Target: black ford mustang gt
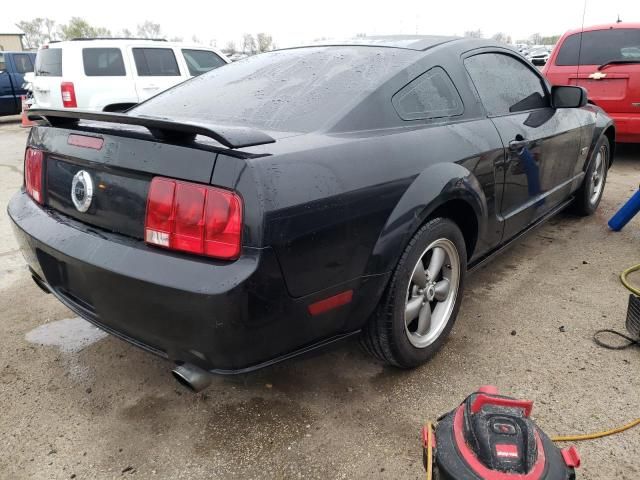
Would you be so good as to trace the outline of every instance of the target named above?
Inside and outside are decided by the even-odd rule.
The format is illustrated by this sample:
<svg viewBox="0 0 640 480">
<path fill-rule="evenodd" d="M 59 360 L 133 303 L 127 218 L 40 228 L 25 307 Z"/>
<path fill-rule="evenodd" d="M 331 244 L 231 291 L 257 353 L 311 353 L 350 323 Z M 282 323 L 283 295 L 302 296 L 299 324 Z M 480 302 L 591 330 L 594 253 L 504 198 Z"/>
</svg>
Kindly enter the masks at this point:
<svg viewBox="0 0 640 480">
<path fill-rule="evenodd" d="M 614 147 L 614 125 L 602 110 L 587 103 L 585 91 L 578 87 L 553 87 L 519 54 L 486 41 L 438 37 L 371 38 L 368 44 L 349 44 L 288 49 L 258 55 L 199 76 L 143 103 L 124 114 L 43 110 L 30 112 L 42 122 L 31 131 L 25 156 L 25 187 L 11 199 L 8 211 L 35 282 L 85 319 L 119 337 L 188 368 L 231 374 L 258 368 L 359 332 L 368 352 L 399 368 L 420 365 L 436 352 L 451 329 L 461 303 L 465 274 L 519 235 L 572 203 L 578 213 L 592 214 L 600 201 Z"/>
</svg>

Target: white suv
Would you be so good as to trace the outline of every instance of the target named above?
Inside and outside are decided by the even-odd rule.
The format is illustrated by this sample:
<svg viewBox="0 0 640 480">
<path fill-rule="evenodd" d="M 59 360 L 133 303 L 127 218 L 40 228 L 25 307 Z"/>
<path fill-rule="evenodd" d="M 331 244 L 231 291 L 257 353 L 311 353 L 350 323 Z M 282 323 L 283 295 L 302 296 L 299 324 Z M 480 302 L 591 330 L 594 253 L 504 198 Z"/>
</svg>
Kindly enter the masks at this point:
<svg viewBox="0 0 640 480">
<path fill-rule="evenodd" d="M 174 43 L 162 40 L 128 39 L 75 39 L 69 41 L 53 42 L 42 47 L 37 53 L 33 86 L 34 106 L 53 109 L 74 108 L 102 111 L 122 111 L 172 86 L 192 77 L 229 63 L 228 59 L 217 50 L 207 47 Z"/>
</svg>

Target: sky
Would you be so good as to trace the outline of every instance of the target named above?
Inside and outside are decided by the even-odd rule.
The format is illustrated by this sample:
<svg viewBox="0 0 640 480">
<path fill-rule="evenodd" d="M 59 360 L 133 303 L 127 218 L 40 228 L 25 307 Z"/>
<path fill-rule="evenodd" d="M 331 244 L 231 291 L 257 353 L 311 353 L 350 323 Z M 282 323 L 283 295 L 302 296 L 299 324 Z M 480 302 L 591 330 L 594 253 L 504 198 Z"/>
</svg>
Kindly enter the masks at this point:
<svg viewBox="0 0 640 480">
<path fill-rule="evenodd" d="M 466 31 L 481 29 L 485 37 L 503 31 L 515 40 L 537 33 L 544 35 L 562 34 L 566 30 L 580 27 L 583 15 L 584 0 L 413 0 L 402 1 L 352 0 L 283 1 L 271 0 L 216 1 L 186 0 L 174 1 L 122 0 L 97 1 L 87 0 L 29 0 L 29 2 L 11 1 L 3 2 L 1 23 L 5 25 L 38 17 L 48 17 L 59 23 L 66 23 L 72 15 L 83 17 L 95 26 L 105 27 L 114 32 L 126 28 L 134 32 L 137 24 L 148 20 L 160 24 L 165 37 L 181 37 L 188 42 L 195 36 L 200 42 L 224 47 L 231 40 L 240 48 L 243 33 L 265 32 L 272 35 L 277 47 L 286 47 L 309 43 L 318 39 L 346 39 L 357 35 L 420 34 L 461 35 Z M 586 0 L 585 25 L 614 22 L 619 16 L 624 21 L 640 22 L 640 0 Z"/>
</svg>

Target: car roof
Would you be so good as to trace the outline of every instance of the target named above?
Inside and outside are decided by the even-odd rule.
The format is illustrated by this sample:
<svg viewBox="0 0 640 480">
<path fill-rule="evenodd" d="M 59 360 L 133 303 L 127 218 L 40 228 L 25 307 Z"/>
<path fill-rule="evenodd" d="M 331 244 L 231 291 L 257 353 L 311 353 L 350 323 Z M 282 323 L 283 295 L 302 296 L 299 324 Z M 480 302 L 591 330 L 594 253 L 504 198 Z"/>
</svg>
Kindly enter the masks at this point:
<svg viewBox="0 0 640 480">
<path fill-rule="evenodd" d="M 461 39 L 461 37 L 451 36 L 429 35 L 391 35 L 387 36 L 369 36 L 352 39 L 336 41 L 331 40 L 316 42 L 306 46 L 310 47 L 325 46 L 360 46 L 383 47 L 398 48 L 421 51 L 445 43 Z"/>
<path fill-rule="evenodd" d="M 568 36 L 576 33 L 585 32 L 595 31 L 599 30 L 618 29 L 640 29 L 640 23 L 634 22 L 617 22 L 615 23 L 594 25 L 581 28 L 577 28 L 566 32 L 564 36 Z"/>
<path fill-rule="evenodd" d="M 173 42 L 162 39 L 126 38 L 78 38 L 74 39 L 61 41 L 52 41 L 45 47 L 54 48 L 71 48 L 101 47 L 115 46 L 138 45 L 164 47 L 174 47 L 211 50 L 217 52 L 216 48 L 204 45 L 191 43 Z"/>
</svg>

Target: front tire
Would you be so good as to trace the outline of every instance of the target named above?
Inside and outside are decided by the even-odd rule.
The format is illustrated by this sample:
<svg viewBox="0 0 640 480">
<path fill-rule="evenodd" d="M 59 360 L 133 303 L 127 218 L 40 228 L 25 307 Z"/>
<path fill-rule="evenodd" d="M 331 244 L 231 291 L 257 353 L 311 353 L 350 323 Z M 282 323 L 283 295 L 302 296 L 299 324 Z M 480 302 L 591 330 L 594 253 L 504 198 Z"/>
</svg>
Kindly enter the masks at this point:
<svg viewBox="0 0 640 480">
<path fill-rule="evenodd" d="M 454 324 L 461 302 L 466 271 L 467 254 L 463 235 L 455 223 L 445 218 L 434 218 L 418 230 L 404 251 L 395 269 L 389 285 L 375 315 L 370 320 L 363 331 L 362 343 L 366 351 L 386 363 L 402 368 L 413 368 L 428 361 L 441 347 Z"/>
<path fill-rule="evenodd" d="M 582 216 L 588 216 L 593 214 L 596 210 L 601 200 L 604 191 L 608 170 L 610 163 L 610 145 L 607 137 L 603 135 L 596 145 L 595 155 L 586 172 L 582 185 L 578 191 L 573 205 L 575 213 Z"/>
</svg>

